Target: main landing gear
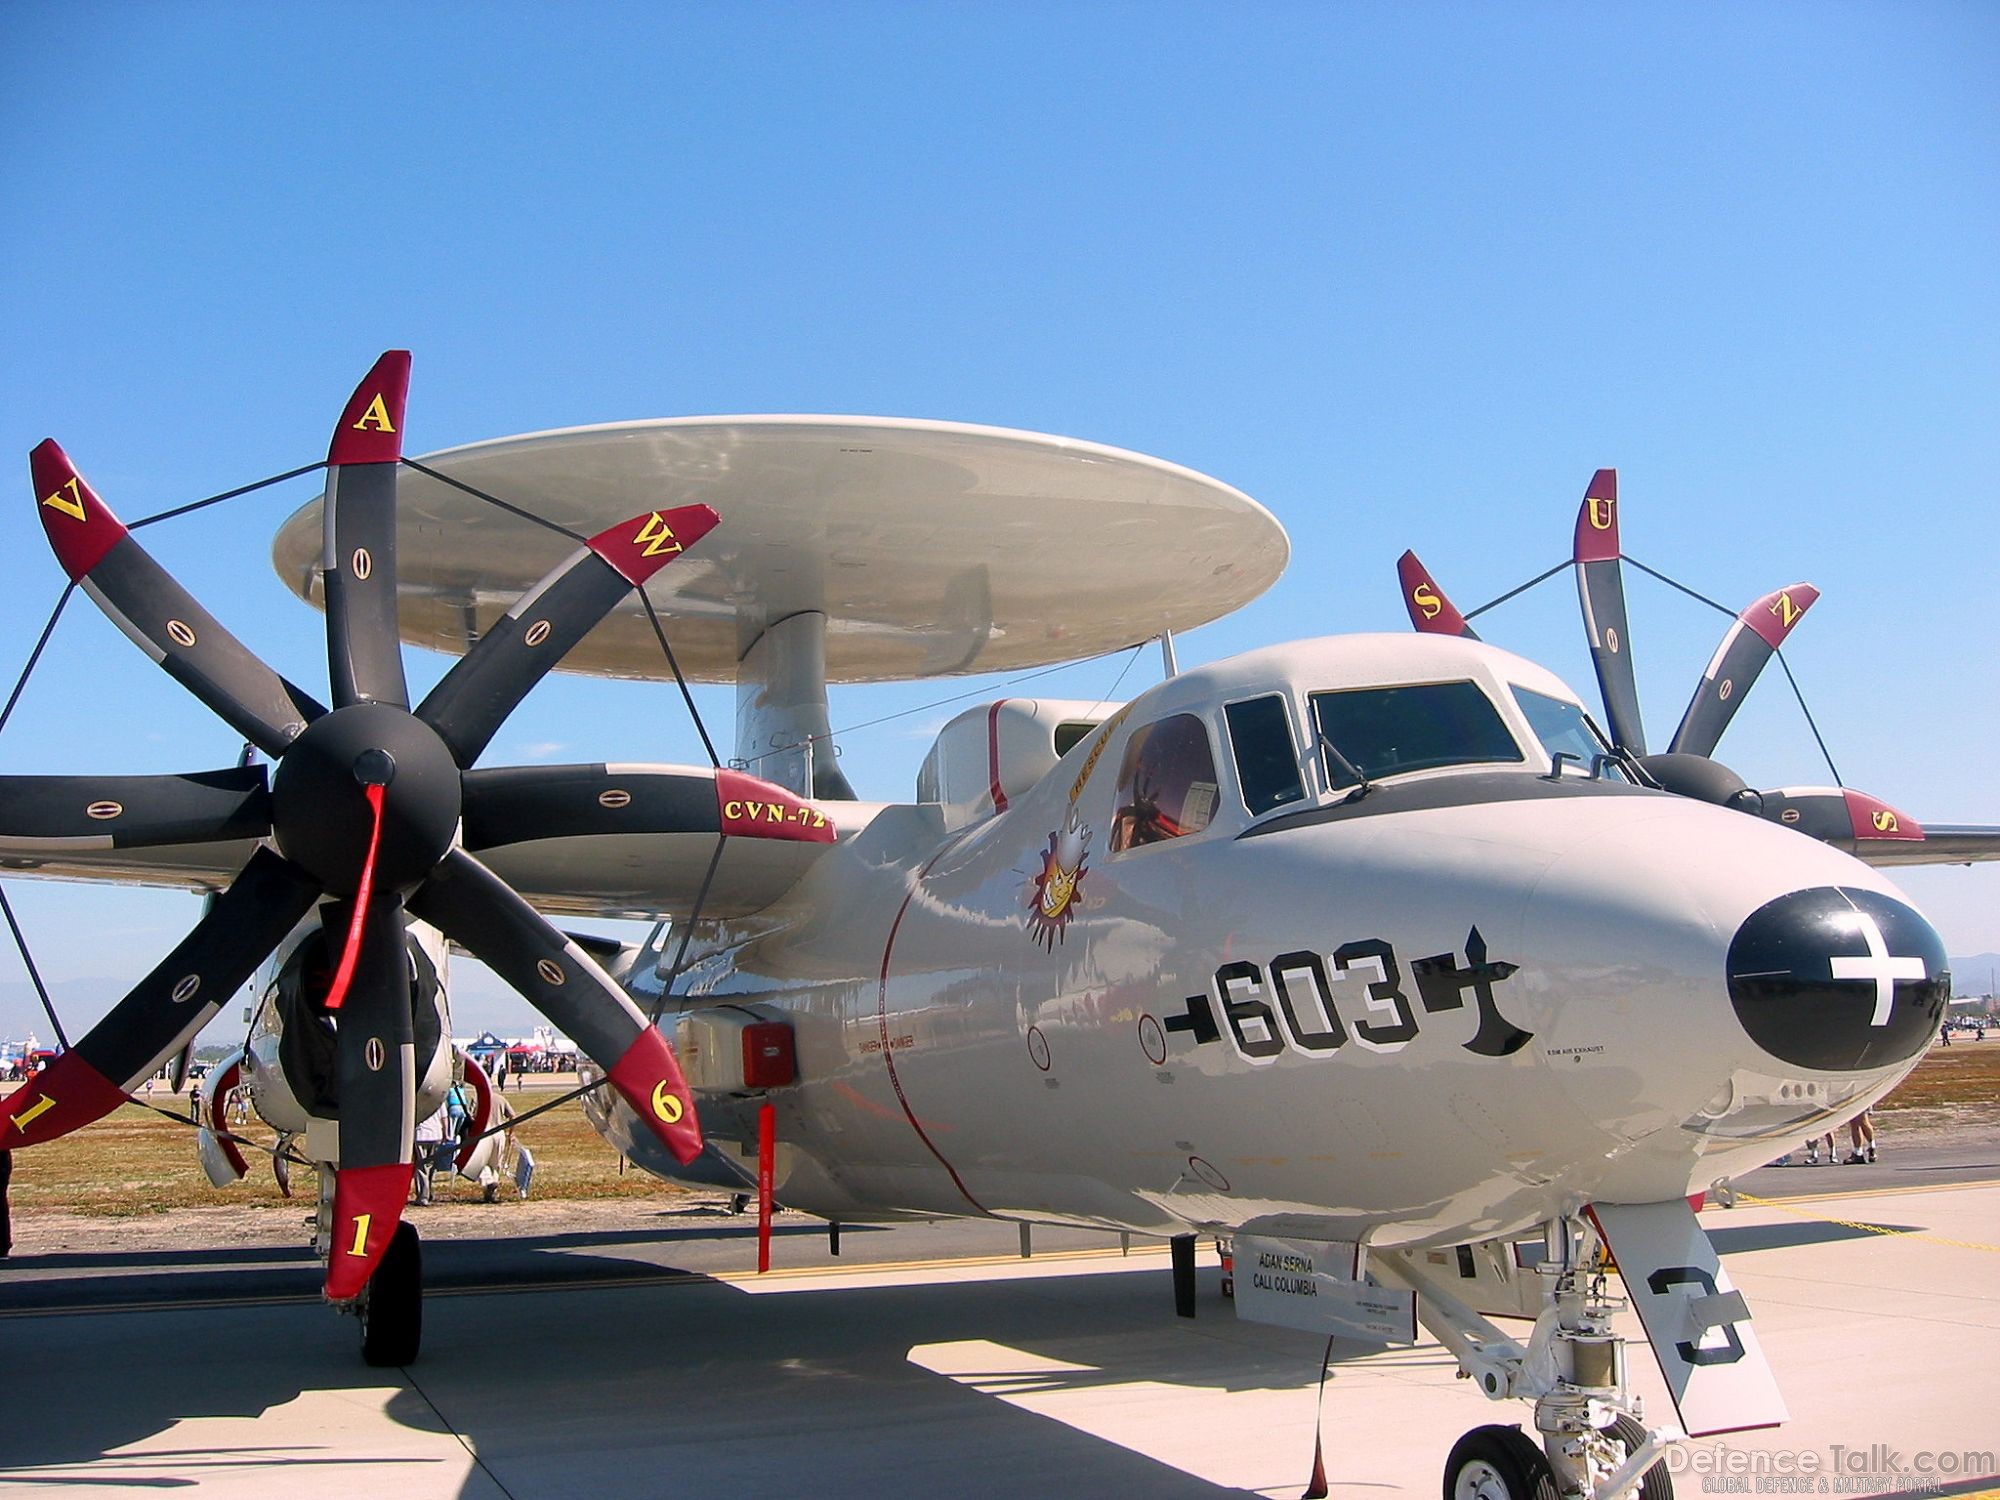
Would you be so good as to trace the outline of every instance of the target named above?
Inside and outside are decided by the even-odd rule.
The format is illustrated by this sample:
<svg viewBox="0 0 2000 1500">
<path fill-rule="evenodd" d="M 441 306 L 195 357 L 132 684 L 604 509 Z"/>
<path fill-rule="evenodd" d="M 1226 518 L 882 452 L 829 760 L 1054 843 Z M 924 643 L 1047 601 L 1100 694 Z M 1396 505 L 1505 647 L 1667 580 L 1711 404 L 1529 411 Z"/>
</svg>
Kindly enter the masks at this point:
<svg viewBox="0 0 2000 1500">
<path fill-rule="evenodd" d="M 1534 1435 L 1516 1426 L 1487 1425 L 1465 1434 L 1452 1449 L 1443 1472 L 1442 1500 L 1672 1500 L 1672 1481 L 1661 1455 L 1681 1434 L 1674 1428 L 1646 1429 L 1641 1402 L 1625 1386 L 1625 1340 L 1611 1331 L 1611 1318 L 1624 1304 L 1606 1296 L 1606 1276 L 1597 1235 L 1587 1221 L 1564 1218 L 1546 1226 L 1543 1261 L 1533 1268 L 1518 1268 L 1511 1244 L 1491 1243 L 1460 1251 L 1490 1258 L 1481 1271 L 1481 1300 L 1496 1308 L 1504 1301 L 1536 1321 L 1525 1348 L 1455 1295 L 1450 1285 L 1429 1272 L 1421 1252 L 1377 1255 L 1370 1269 L 1417 1290 L 1419 1315 L 1427 1329 L 1457 1357 L 1462 1378 L 1470 1378 L 1491 1399 L 1523 1398 L 1534 1402 Z"/>
</svg>

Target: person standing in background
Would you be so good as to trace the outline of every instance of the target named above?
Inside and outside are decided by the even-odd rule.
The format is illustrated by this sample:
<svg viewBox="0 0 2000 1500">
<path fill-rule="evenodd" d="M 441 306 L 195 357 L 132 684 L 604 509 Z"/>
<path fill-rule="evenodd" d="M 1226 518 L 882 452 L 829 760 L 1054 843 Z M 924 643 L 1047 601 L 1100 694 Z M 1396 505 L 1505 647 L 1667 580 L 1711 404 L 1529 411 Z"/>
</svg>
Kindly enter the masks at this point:
<svg viewBox="0 0 2000 1500">
<path fill-rule="evenodd" d="M 1847 1159 L 1848 1164 L 1872 1163 L 1876 1161 L 1876 1130 L 1872 1120 L 1872 1110 L 1865 1110 L 1850 1122 L 1851 1153 Z"/>
</svg>

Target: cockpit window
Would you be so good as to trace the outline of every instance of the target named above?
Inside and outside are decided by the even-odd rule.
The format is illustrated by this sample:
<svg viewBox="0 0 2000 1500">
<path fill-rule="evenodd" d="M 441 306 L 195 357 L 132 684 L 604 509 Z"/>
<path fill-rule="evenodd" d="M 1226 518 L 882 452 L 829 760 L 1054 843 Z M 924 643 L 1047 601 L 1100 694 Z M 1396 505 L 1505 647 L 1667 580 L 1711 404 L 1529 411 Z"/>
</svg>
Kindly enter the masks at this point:
<svg viewBox="0 0 2000 1500">
<path fill-rule="evenodd" d="M 1475 683 L 1464 681 L 1310 694 L 1315 724 L 1324 741 L 1369 779 L 1453 765 L 1498 762 L 1522 762 L 1525 758 L 1492 702 Z M 1323 755 L 1329 785 L 1336 789 L 1356 784 L 1334 755 Z"/>
<path fill-rule="evenodd" d="M 1286 699 L 1276 694 L 1225 705 L 1225 715 L 1243 800 L 1253 815 L 1305 797 Z"/>
<path fill-rule="evenodd" d="M 1211 821 L 1217 798 L 1217 776 L 1207 729 L 1198 717 L 1178 714 L 1136 730 L 1128 742 L 1119 774 L 1109 850 L 1115 852 L 1201 832 Z"/>
<path fill-rule="evenodd" d="M 1532 730 L 1550 755 L 1564 754 L 1575 758 L 1574 764 L 1587 775 L 1609 749 L 1592 727 L 1582 709 L 1574 704 L 1513 684 L 1512 690 Z M 1607 773 L 1624 780 L 1623 772 L 1613 762 L 1606 765 Z"/>
</svg>

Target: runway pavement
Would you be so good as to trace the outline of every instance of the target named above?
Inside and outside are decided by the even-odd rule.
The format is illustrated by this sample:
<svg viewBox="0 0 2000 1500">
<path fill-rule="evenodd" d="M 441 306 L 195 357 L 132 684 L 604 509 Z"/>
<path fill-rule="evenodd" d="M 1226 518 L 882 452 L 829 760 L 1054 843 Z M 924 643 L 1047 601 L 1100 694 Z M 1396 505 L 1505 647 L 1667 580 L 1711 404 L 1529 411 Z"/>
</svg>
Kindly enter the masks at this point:
<svg viewBox="0 0 2000 1500">
<path fill-rule="evenodd" d="M 37 1267 L 32 1255 L 0 1272 L 0 1335 L 7 1371 L 0 1421 L 0 1495 L 92 1496 L 160 1488 L 224 1497 L 469 1497 L 818 1495 L 1095 1496 L 1298 1495 L 1310 1469 L 1319 1339 L 1235 1321 L 1207 1266 L 1199 1318 L 1173 1318 L 1164 1253 L 1146 1247 L 1123 1259 L 1107 1236 L 1039 1234 L 1043 1255 L 1019 1260 L 1012 1226 L 924 1226 L 847 1234 L 841 1264 L 828 1263 L 823 1233 L 796 1230 L 779 1248 L 782 1275 L 707 1274 L 702 1258 L 744 1264 L 740 1225 L 720 1223 L 661 1238 L 434 1245 L 424 1360 L 406 1373 L 360 1366 L 352 1327 L 299 1293 L 302 1259 L 265 1251 L 166 1257 L 166 1264 Z M 1703 1215 L 1751 1307 L 1794 1414 L 1787 1426 L 1693 1445 L 1722 1466 L 1731 1451 L 1861 1464 L 1821 1493 L 1965 1493 L 1993 1486 L 2000 1435 L 2000 1186 L 1969 1160 L 1926 1174 L 1905 1158 L 1900 1183 L 1878 1168 L 1770 1169 L 1744 1182 L 1757 1201 Z M 1483 1401 L 1429 1341 L 1407 1350 L 1344 1348 L 1326 1399 L 1327 1464 L 1335 1495 L 1432 1497 L 1449 1444 L 1472 1425 L 1526 1419 L 1526 1405 Z M 1753 1477 L 1683 1472 L 1680 1494 L 1767 1493 Z M 1641 1347 L 1633 1365 L 1655 1421 L 1671 1410 Z"/>
</svg>

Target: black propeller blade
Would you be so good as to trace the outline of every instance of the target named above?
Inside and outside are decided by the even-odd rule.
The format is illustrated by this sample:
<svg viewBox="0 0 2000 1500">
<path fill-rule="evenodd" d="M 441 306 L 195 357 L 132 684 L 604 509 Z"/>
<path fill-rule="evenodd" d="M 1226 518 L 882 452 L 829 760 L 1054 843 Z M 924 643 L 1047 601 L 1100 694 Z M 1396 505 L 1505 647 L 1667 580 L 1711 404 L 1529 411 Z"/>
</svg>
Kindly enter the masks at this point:
<svg viewBox="0 0 2000 1500">
<path fill-rule="evenodd" d="M 46 841 L 51 849 L 133 848 L 185 843 L 223 842 L 262 837 L 271 831 L 271 814 L 264 767 L 240 766 L 210 772 L 143 776 L 13 776 L 0 778 L 0 834 L 17 841 Z"/>
<path fill-rule="evenodd" d="M 363 905 L 336 902 L 328 911 L 328 932 L 351 927 L 348 917 L 362 917 L 342 954 L 346 993 L 329 995 L 329 1005 L 339 1012 L 337 1068 L 339 1147 L 326 1295 L 338 1301 L 358 1296 L 392 1239 L 412 1183 L 416 1066 L 409 963 L 401 903 L 394 896 L 377 896 Z"/>
<path fill-rule="evenodd" d="M 439 734 L 461 767 L 470 767 L 502 723 L 536 682 L 624 597 L 712 529 L 719 519 L 709 506 L 696 504 L 636 518 L 600 533 L 538 583 L 444 677 L 418 707 L 416 715 Z"/>
<path fill-rule="evenodd" d="M 50 542 L 65 570 L 123 632 L 213 711 L 268 754 L 277 758 L 307 725 L 326 712 L 314 700 L 267 667 L 204 610 L 143 548 L 103 503 L 52 439 L 32 450 L 31 467 L 39 513 Z"/>
<path fill-rule="evenodd" d="M 1877 798 L 1848 788 L 1811 787 L 1779 789 L 1761 793 L 1763 816 L 1852 853 L 1862 853 L 1865 846 L 1892 843 L 1922 843 L 1928 838 L 1924 826 Z"/>
<path fill-rule="evenodd" d="M 317 884 L 278 853 L 260 848 L 185 939 L 87 1034 L 26 1085 L 0 1104 L 0 1146 L 26 1146 L 60 1136 L 102 1117 L 123 1102 L 127 1092 L 155 1072 L 217 1013 L 261 962 L 307 914 L 320 894 Z"/>
<path fill-rule="evenodd" d="M 1616 470 L 1599 469 L 1590 482 L 1576 521 L 1573 549 L 1579 593 L 1592 659 L 1615 745 L 1640 757 L 1646 753 L 1630 646 L 1620 561 Z"/>
<path fill-rule="evenodd" d="M 1772 655 L 1818 597 L 1818 590 L 1808 583 L 1798 583 L 1761 597 L 1741 612 L 1724 637 L 1695 692 L 1669 746 L 1669 752 L 1710 756 L 1741 702 Z"/>
<path fill-rule="evenodd" d="M 469 854 L 454 850 L 411 899 L 411 911 L 481 959 L 597 1061 L 632 1108 L 683 1164 L 692 1160 L 702 1149 L 692 1096 L 669 1046 L 619 986 L 571 939 L 550 924 L 507 885 Z"/>
<path fill-rule="evenodd" d="M 396 486 L 410 367 L 408 351 L 389 351 L 382 356 L 351 397 L 331 440 L 324 506 L 324 582 L 331 686 L 336 707 L 369 700 L 407 708 L 408 695 L 397 625 L 396 548 Z"/>
</svg>

